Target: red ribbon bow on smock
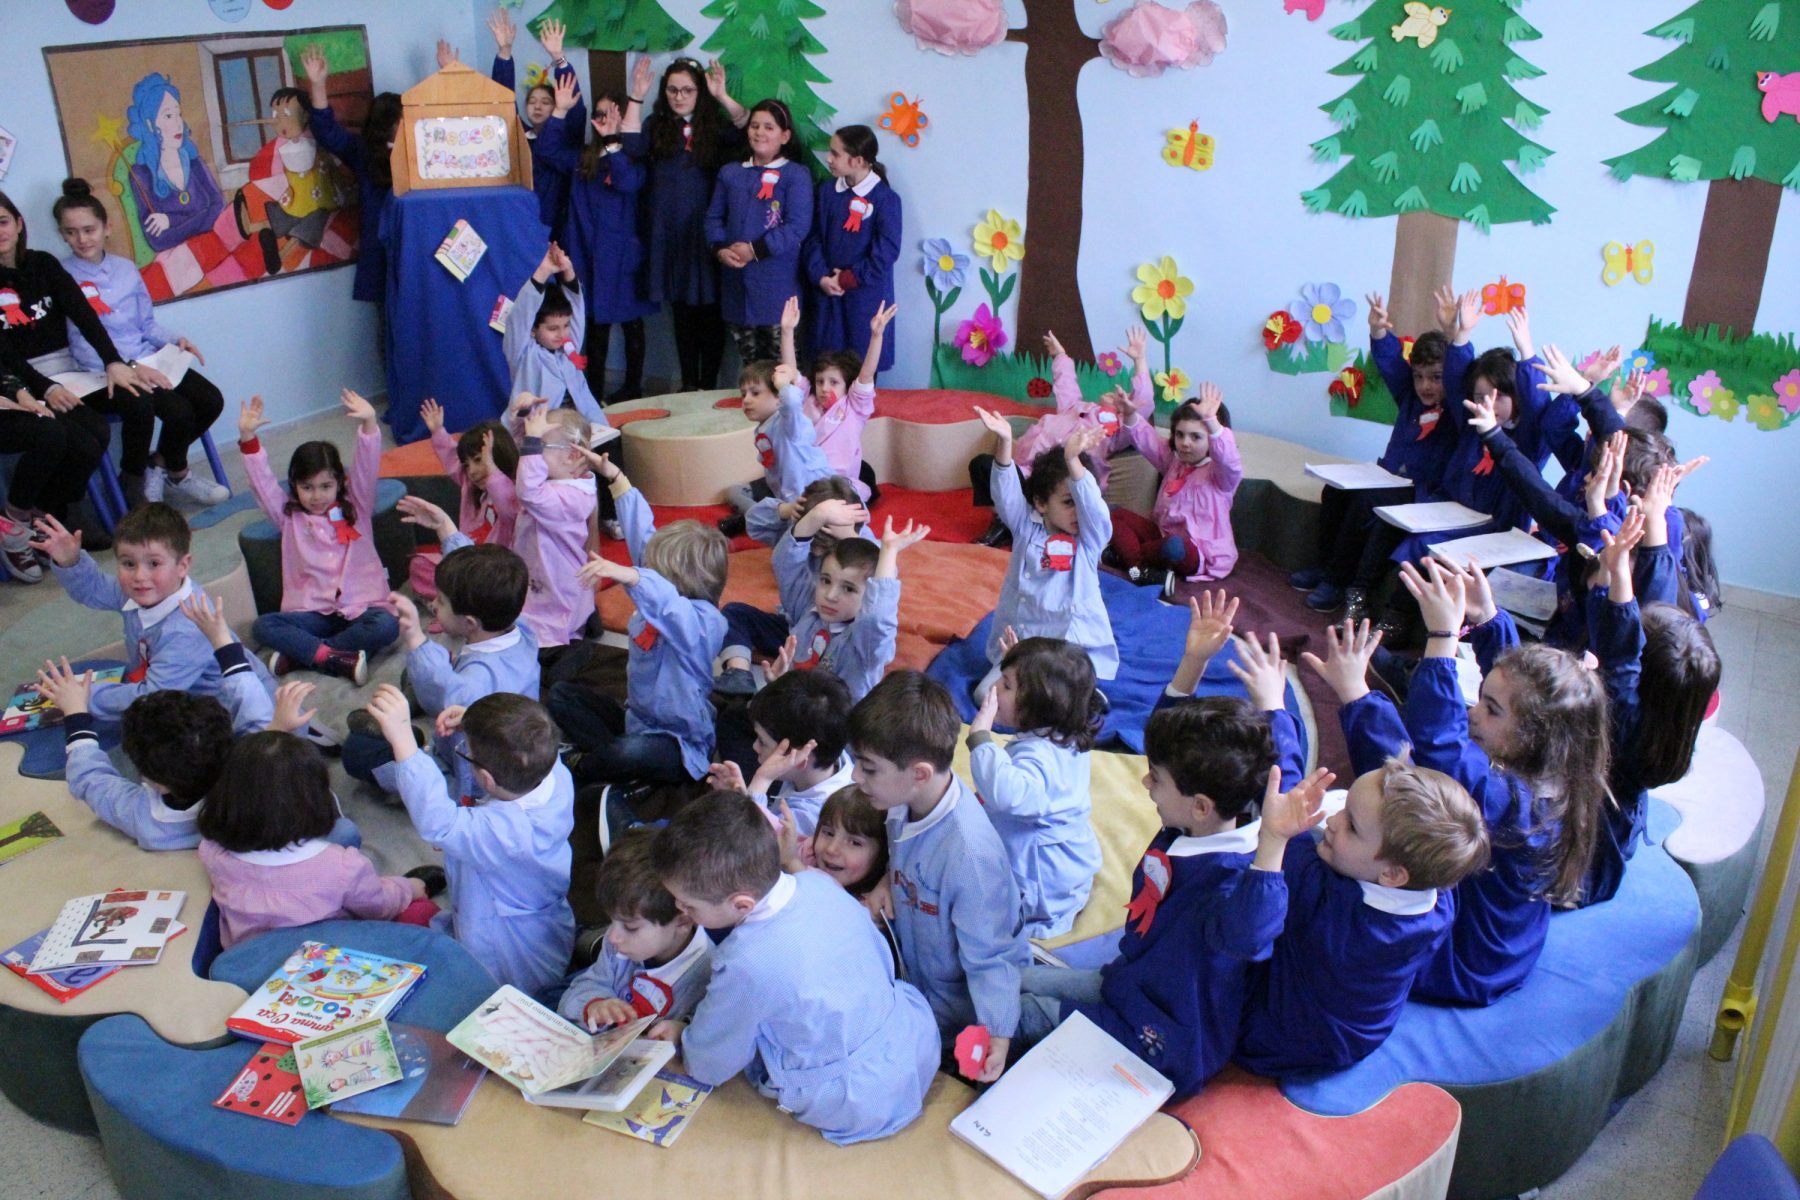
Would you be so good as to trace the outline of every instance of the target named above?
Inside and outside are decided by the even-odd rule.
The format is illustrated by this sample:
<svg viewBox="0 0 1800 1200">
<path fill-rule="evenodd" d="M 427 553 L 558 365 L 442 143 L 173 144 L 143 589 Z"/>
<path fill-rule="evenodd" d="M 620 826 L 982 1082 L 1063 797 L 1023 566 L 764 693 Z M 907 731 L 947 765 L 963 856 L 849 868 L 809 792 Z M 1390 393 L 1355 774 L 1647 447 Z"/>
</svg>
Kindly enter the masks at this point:
<svg viewBox="0 0 1800 1200">
<path fill-rule="evenodd" d="M 327 515 L 334 529 L 337 542 L 341 545 L 347 545 L 361 538 L 361 534 L 350 521 L 346 520 L 341 506 L 334 506 L 329 511 Z"/>
</svg>

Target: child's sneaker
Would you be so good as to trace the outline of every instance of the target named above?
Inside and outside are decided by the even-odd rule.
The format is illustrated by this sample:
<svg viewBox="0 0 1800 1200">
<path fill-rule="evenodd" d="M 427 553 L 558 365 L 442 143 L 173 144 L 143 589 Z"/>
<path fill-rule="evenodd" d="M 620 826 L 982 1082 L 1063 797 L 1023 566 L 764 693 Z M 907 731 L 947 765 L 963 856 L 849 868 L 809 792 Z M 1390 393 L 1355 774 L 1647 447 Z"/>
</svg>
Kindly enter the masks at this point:
<svg viewBox="0 0 1800 1200">
<path fill-rule="evenodd" d="M 265 661 L 272 674 L 278 677 L 284 676 L 297 668 L 298 664 L 287 656 L 278 651 L 271 650 L 267 653 Z"/>
<path fill-rule="evenodd" d="M 1177 587 L 1182 578 L 1174 570 L 1168 570 L 1162 583 L 1160 600 L 1173 604 L 1177 602 L 1176 595 Z"/>
<path fill-rule="evenodd" d="M 147 468 L 143 477 L 142 495 L 145 502 L 160 502 L 164 500 L 167 477 L 163 468 L 152 465 Z"/>
<path fill-rule="evenodd" d="M 0 553 L 4 559 L 5 569 L 9 575 L 23 583 L 33 584 L 43 581 L 44 570 L 30 542 L 30 531 L 23 526 L 0 516 Z"/>
<path fill-rule="evenodd" d="M 178 480 L 166 481 L 165 493 L 168 497 L 201 508 L 213 506 L 229 498 L 229 489 L 190 470 L 185 476 Z"/>
<path fill-rule="evenodd" d="M 1154 565 L 1129 568 L 1127 575 L 1131 582 L 1140 586 L 1153 586 L 1162 588 L 1171 577 L 1171 572 L 1165 567 Z"/>
<path fill-rule="evenodd" d="M 342 749 L 337 739 L 320 726 L 309 724 L 295 731 L 295 735 L 309 742 L 326 754 L 334 756 Z"/>
<path fill-rule="evenodd" d="M 1308 609 L 1318 612 L 1333 612 L 1345 603 L 1345 590 L 1327 581 L 1322 581 L 1309 591 L 1303 602 Z"/>
<path fill-rule="evenodd" d="M 435 864 L 425 864 L 407 871 L 403 877 L 420 880 L 425 886 L 427 899 L 433 899 L 447 891 L 447 873 L 443 867 Z"/>
<path fill-rule="evenodd" d="M 1310 592 L 1325 582 L 1325 573 L 1322 567 L 1310 567 L 1291 573 L 1288 578 L 1288 585 L 1297 591 Z"/>
<path fill-rule="evenodd" d="M 742 514 L 734 513 L 718 521 L 717 529 L 729 539 L 733 539 L 746 535 L 747 527 L 745 518 Z"/>
<path fill-rule="evenodd" d="M 366 684 L 368 675 L 368 660 L 366 652 L 340 649 L 328 647 L 324 661 L 316 665 L 325 673 L 339 676 L 350 680 L 355 686 L 360 687 Z"/>
<path fill-rule="evenodd" d="M 757 691 L 756 680 L 752 671 L 747 668 L 728 668 L 720 672 L 715 680 L 714 691 L 728 695 L 751 696 Z"/>
</svg>

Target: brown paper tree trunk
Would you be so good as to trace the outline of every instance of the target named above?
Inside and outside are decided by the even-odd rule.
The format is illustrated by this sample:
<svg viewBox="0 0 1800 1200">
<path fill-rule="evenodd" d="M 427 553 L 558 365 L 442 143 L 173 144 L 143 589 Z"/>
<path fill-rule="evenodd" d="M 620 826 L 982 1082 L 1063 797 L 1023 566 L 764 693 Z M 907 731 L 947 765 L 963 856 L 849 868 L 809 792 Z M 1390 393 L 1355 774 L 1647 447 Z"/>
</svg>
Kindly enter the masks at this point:
<svg viewBox="0 0 1800 1200">
<path fill-rule="evenodd" d="M 589 86 L 594 96 L 609 92 L 616 92 L 621 98 L 628 95 L 627 53 L 622 51 L 588 50 Z M 643 112 L 647 118 L 653 97 L 646 97 Z M 590 99 L 588 110 L 592 115 L 594 106 Z M 585 139 L 592 131 L 582 131 Z"/>
<path fill-rule="evenodd" d="M 1721 179 L 1710 182 L 1683 318 L 1683 326 L 1691 331 L 1714 324 L 1741 337 L 1751 334 L 1757 316 L 1782 193 L 1781 186 L 1752 176 L 1741 180 Z"/>
<path fill-rule="evenodd" d="M 1459 221 L 1430 211 L 1413 211 L 1397 217 L 1392 273 L 1388 298 L 1388 310 L 1396 332 L 1403 336 L 1414 336 L 1439 326 L 1432 292 L 1440 286 L 1453 283 Z"/>
<path fill-rule="evenodd" d="M 1084 153 L 1077 85 L 1082 66 L 1098 55 L 1098 41 L 1082 32 L 1072 0 L 1025 0 L 1027 26 L 1008 32 L 1008 39 L 1027 45 L 1025 70 L 1028 101 L 1028 197 L 1025 224 L 1026 256 L 1021 260 L 1016 345 L 1021 351 L 1034 347 L 1045 331 L 1054 330 L 1068 355 L 1077 360 L 1092 360 L 1093 351 L 1077 275 L 1082 219 Z"/>
</svg>

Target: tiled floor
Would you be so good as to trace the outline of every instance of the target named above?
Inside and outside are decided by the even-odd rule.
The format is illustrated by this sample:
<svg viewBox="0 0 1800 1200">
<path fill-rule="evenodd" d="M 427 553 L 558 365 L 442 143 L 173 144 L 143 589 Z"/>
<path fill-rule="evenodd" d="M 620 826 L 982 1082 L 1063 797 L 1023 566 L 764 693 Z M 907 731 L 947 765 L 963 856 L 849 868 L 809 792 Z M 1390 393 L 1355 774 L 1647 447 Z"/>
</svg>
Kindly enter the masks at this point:
<svg viewBox="0 0 1800 1200">
<path fill-rule="evenodd" d="M 1573 1200 L 1625 1196 L 1638 1200 L 1684 1200 L 1692 1194 L 1719 1150 L 1735 1064 L 1717 1064 L 1707 1056 L 1713 1013 L 1740 941 L 1736 935 L 1697 976 L 1669 1063 L 1642 1091 L 1624 1103 L 1587 1153 L 1566 1175 L 1542 1191 L 1543 1200 Z M 1725 664 L 1724 702 L 1718 719 L 1723 727 L 1744 742 L 1761 769 L 1771 810 L 1782 801 L 1800 742 L 1800 724 L 1795 702 L 1800 696 L 1800 600 L 1729 589 L 1725 608 L 1709 625 Z M 95 1141 L 37 1125 L 0 1097 L 0 1200 L 53 1197 L 57 1200 L 109 1200 L 117 1196 Z M 48 588 L 28 589 L 0 587 L 0 623 L 9 626 L 47 597 Z M 204 555 L 235 553 L 234 541 L 215 534 L 198 538 L 196 574 L 205 578 Z M 27 662 L 55 647 L 8 643 L 15 639 L 0 633 L 0 658 Z M 291 444 L 308 436 L 328 436 L 309 425 L 270 438 L 279 461 Z M 101 623 L 95 630 L 104 636 L 73 637 L 62 644 L 98 644 L 117 637 L 117 625 Z M 243 519 L 233 518 L 217 528 L 234 534 Z M 353 812 L 366 827 L 379 816 Z M 398 861 L 385 869 L 406 869 Z"/>
</svg>

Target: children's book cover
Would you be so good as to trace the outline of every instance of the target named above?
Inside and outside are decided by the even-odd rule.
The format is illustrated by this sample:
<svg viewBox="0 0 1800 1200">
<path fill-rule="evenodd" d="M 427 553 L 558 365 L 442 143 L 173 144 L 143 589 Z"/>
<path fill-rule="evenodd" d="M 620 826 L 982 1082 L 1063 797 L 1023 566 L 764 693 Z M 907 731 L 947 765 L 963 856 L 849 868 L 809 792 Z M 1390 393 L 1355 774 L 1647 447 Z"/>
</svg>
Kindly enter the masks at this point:
<svg viewBox="0 0 1800 1200">
<path fill-rule="evenodd" d="M 656 1074 L 648 1086 L 642 1089 L 634 1102 L 619 1112 L 590 1112 L 583 1118 L 587 1123 L 664 1147 L 672 1145 L 689 1124 L 693 1116 L 712 1089 L 680 1071 L 665 1067 Z"/>
<path fill-rule="evenodd" d="M 438 1031 L 397 1023 L 388 1026 L 403 1074 L 399 1082 L 332 1103 L 334 1114 L 353 1113 L 452 1126 L 459 1124 L 488 1070 L 458 1050 Z"/>
<path fill-rule="evenodd" d="M 66 715 L 46 698 L 38 694 L 33 684 L 28 682 L 15 687 L 0 717 L 0 737 L 61 725 Z M 95 684 L 121 682 L 124 671 L 123 666 L 95 670 L 93 680 Z"/>
<path fill-rule="evenodd" d="M 65 835 L 44 812 L 34 812 L 12 823 L 0 826 L 0 865 Z"/>
<path fill-rule="evenodd" d="M 340 1097 L 351 1097 L 401 1081 L 404 1074 L 386 1023 L 381 1017 L 375 1017 L 367 1021 L 297 1043 L 292 1048 L 308 1108 L 317 1109 L 333 1103 Z"/>
<path fill-rule="evenodd" d="M 159 960 L 164 946 L 174 935 L 186 893 L 180 891 L 121 890 L 69 900 L 51 927 L 46 931 L 28 970 L 34 975 L 78 966 L 115 965 L 127 966 L 152 965 Z"/>
<path fill-rule="evenodd" d="M 258 1048 L 232 1083 L 213 1103 L 214 1107 L 292 1126 L 302 1118 L 308 1110 L 292 1047 L 282 1044 L 267 1044 Z"/>
<path fill-rule="evenodd" d="M 45 930 L 31 936 L 10 949 L 0 952 L 0 963 L 14 974 L 34 985 L 61 1003 L 66 1003 L 120 970 L 118 965 L 85 966 L 33 975 L 29 973 L 30 965 L 49 930 Z M 177 922 L 170 939 L 185 931 L 185 926 Z"/>
<path fill-rule="evenodd" d="M 436 252 L 435 258 L 460 281 L 466 281 L 486 252 L 487 244 L 473 229 L 465 219 L 458 219 Z"/>
<path fill-rule="evenodd" d="M 454 1028 L 448 1036 L 452 1044 L 530 1096 L 560 1088 L 602 1073 L 656 1018 L 648 1017 L 591 1036 L 509 985 L 504 985 Z"/>
<path fill-rule="evenodd" d="M 526 1094 L 527 1101 L 542 1106 L 578 1108 L 610 1112 L 617 1112 L 627 1107 L 645 1086 L 653 1074 L 673 1057 L 675 1048 L 671 1042 L 641 1038 L 623 1050 L 604 1071 L 576 1084 L 535 1095 Z"/>
<path fill-rule="evenodd" d="M 256 989 L 226 1021 L 228 1030 L 252 1040 L 292 1043 L 327 1034 L 377 1016 L 386 1018 L 426 970 L 425 966 L 372 953 L 308 941 L 299 946 L 276 973 Z"/>
</svg>

